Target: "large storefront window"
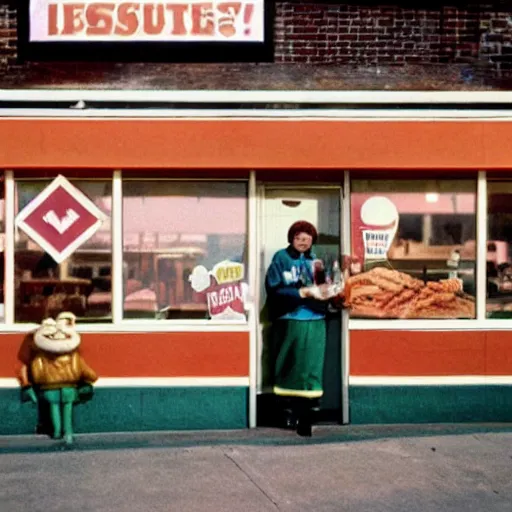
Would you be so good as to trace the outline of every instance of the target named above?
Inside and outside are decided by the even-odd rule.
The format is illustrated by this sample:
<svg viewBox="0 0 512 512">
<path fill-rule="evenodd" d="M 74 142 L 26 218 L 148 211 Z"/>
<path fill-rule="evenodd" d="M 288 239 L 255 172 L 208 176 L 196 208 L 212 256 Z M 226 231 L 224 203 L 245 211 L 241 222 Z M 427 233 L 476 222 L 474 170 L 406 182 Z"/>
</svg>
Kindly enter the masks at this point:
<svg viewBox="0 0 512 512">
<path fill-rule="evenodd" d="M 112 248 L 111 237 L 111 180 L 88 181 L 74 180 L 72 184 L 82 192 L 106 215 L 106 219 L 95 233 L 62 262 L 58 263 L 21 229 L 17 228 L 15 234 L 15 322 L 40 322 L 48 316 L 54 316 L 62 311 L 71 311 L 76 315 L 79 322 L 111 322 L 111 261 Z M 52 180 L 21 180 L 16 182 L 15 190 L 16 214 L 21 211 L 50 184 Z M 61 221 L 57 212 L 55 220 L 57 230 Z"/>
<path fill-rule="evenodd" d="M 351 316 L 362 318 L 397 318 L 410 319 L 475 318 L 476 281 L 475 277 L 476 237 L 476 180 L 356 180 L 352 182 L 351 206 L 352 224 L 352 257 L 351 272 L 359 274 L 349 280 L 348 298 L 351 302 Z"/>
<path fill-rule="evenodd" d="M 512 253 L 512 181 L 488 181 L 488 230 L 487 253 L 487 291 L 486 314 L 487 318 L 512 318 L 512 265 L 511 261 Z"/>
<path fill-rule="evenodd" d="M 125 180 L 123 184 L 123 202 L 124 318 L 177 319 L 200 319 L 217 318 L 232 319 L 244 315 L 238 307 L 238 316 L 232 312 L 240 302 L 241 282 L 247 278 L 246 260 L 247 232 L 247 184 L 242 182 L 217 182 L 149 181 Z M 221 275 L 233 277 L 224 282 L 217 277 Z M 209 281 L 203 286 L 192 286 L 204 280 Z M 216 273 L 214 269 L 220 269 L 222 273 Z"/>
</svg>

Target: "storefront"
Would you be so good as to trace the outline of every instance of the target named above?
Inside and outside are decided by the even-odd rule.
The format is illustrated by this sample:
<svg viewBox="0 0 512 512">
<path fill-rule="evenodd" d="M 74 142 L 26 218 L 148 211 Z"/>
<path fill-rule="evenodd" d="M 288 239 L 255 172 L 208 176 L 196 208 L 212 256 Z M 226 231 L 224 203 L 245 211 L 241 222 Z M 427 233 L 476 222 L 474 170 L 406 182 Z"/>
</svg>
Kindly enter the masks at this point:
<svg viewBox="0 0 512 512">
<path fill-rule="evenodd" d="M 3 171 L 3 303 L 0 408 L 2 415 L 1 435 L 34 432 L 34 410 L 19 401 L 19 387 L 15 377 L 22 343 L 44 316 L 71 309 L 78 317 L 84 355 L 100 376 L 93 401 L 76 409 L 76 432 L 254 427 L 264 415 L 266 383 L 262 279 L 272 253 L 285 244 L 286 228 L 300 217 L 316 224 L 320 233 L 317 251 L 327 263 L 348 255 L 368 272 L 375 262 L 369 240 L 382 241 L 382 231 L 387 229 L 385 266 L 398 280 L 411 279 L 414 284 L 395 288 L 376 279 L 371 292 L 361 292 L 351 308 L 330 317 L 324 407 L 338 423 L 378 423 L 511 421 L 512 339 L 507 318 L 512 316 L 509 221 L 512 217 L 508 147 L 512 134 L 512 122 L 507 112 L 495 110 L 490 114 L 467 107 L 447 110 L 454 97 L 443 93 L 430 96 L 375 93 L 367 108 L 349 94 L 274 93 L 209 95 L 164 93 L 168 102 L 259 103 L 254 109 L 174 110 L 87 108 L 87 101 L 126 101 L 122 94 L 89 91 L 85 96 L 74 91 L 25 92 L 22 101 L 39 101 L 38 109 L 3 109 L 0 115 L 0 167 Z M 104 215 L 99 229 L 58 263 L 19 226 L 19 215 L 59 175 L 85 194 Z M 399 117 L 383 103 L 440 101 L 444 105 L 435 112 L 404 107 Z M 375 216 L 361 213 L 372 197 L 392 203 L 395 213 L 387 220 L 379 207 Z M 218 276 L 213 287 L 200 291 L 192 286 L 198 265 Z M 247 283 L 246 315 L 233 315 L 236 286 Z M 84 101 L 84 109 L 45 109 L 44 101 Z M 458 93 L 457 102 L 481 104 L 485 97 L 477 93 Z M 310 103 L 343 105 L 356 101 L 360 108 L 308 109 Z M 449 279 L 460 279 L 462 289 L 444 290 L 435 286 Z M 221 279 L 217 273 L 228 260 L 236 277 Z M 299 109 L 259 108 L 282 103 L 284 97 Z M 3 91 L 3 101 L 17 101 L 16 92 Z M 234 295 L 223 299 L 220 291 L 227 282 Z M 133 91 L 129 104 L 143 100 Z"/>
</svg>

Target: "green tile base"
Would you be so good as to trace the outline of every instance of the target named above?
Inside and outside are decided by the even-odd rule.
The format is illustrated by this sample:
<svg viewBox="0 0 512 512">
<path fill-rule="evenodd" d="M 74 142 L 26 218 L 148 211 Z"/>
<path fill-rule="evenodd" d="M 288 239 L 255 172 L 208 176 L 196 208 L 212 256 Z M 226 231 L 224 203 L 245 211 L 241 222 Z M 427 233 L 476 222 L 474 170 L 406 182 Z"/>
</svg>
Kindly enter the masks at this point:
<svg viewBox="0 0 512 512">
<path fill-rule="evenodd" d="M 74 427 L 76 433 L 119 432 L 162 430 L 239 429 L 248 427 L 248 388 L 240 387 L 174 387 L 170 388 L 97 388 L 91 402 L 74 406 Z M 33 403 L 20 403 L 20 393 L 18 389 L 1 389 L 0 394 L 0 435 L 30 434 L 34 433 L 38 418 L 38 409 Z"/>
<path fill-rule="evenodd" d="M 248 427 L 248 389 L 241 387 L 215 387 L 209 388 L 179 387 L 173 388 L 99 388 L 90 402 L 74 407 L 74 424 L 76 433 L 125 432 L 164 430 L 242 429 Z M 350 397 L 350 423 L 357 424 L 454 423 L 481 422 L 512 422 L 512 386 L 444 386 L 351 386 L 349 391 Z M 19 389 L 0 389 L 0 435 L 32 434 L 35 430 L 38 416 L 37 407 L 29 403 L 20 403 Z"/>
<path fill-rule="evenodd" d="M 478 385 L 450 386 L 442 386 L 351 386 L 349 391 L 350 401 L 350 423 L 355 424 L 431 423 L 486 422 L 512 422 L 512 386 L 502 385 L 482 386 Z"/>
</svg>

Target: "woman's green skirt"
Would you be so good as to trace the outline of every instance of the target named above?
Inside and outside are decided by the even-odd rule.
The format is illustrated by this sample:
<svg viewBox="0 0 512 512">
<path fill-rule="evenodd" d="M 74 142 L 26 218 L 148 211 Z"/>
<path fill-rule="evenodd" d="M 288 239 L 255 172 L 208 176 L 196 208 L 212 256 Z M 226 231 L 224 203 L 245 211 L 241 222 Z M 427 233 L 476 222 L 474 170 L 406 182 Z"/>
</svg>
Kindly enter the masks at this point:
<svg viewBox="0 0 512 512">
<path fill-rule="evenodd" d="M 311 398 L 317 398 L 323 396 L 323 373 L 326 339 L 326 325 L 324 319 L 318 320 L 277 320 L 273 326 L 273 335 L 277 357 L 274 370 L 274 393 L 281 396 L 291 396 Z"/>
</svg>

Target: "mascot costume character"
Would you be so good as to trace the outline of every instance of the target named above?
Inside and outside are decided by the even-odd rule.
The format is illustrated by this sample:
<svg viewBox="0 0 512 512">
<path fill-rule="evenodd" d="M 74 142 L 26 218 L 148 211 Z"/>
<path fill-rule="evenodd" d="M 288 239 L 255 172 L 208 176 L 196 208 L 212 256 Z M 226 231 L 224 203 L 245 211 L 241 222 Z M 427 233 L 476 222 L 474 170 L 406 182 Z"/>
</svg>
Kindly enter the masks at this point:
<svg viewBox="0 0 512 512">
<path fill-rule="evenodd" d="M 79 353 L 78 349 L 81 339 L 75 328 L 75 314 L 64 312 L 59 314 L 55 320 L 51 318 L 45 319 L 34 334 L 30 360 L 27 364 L 22 367 L 19 378 L 22 389 L 22 400 L 37 403 L 40 399 L 48 404 L 54 439 L 64 438 L 65 444 L 71 444 L 73 440 L 72 416 L 74 403 L 85 401 L 92 397 L 92 385 L 97 379 L 97 375 L 85 362 Z"/>
</svg>

